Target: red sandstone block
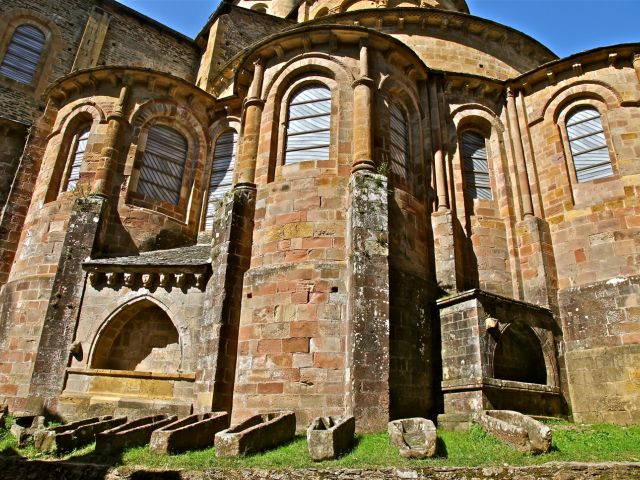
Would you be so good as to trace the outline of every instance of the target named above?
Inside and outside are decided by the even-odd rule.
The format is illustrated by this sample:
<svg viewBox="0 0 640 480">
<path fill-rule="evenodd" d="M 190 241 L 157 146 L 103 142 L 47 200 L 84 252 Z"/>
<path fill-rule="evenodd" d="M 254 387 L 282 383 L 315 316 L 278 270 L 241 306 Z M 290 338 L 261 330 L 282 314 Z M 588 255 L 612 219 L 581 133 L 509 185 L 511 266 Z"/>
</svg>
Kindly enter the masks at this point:
<svg viewBox="0 0 640 480">
<path fill-rule="evenodd" d="M 293 363 L 292 355 L 286 354 L 277 354 L 275 355 L 267 355 L 266 362 L 266 366 L 269 368 L 291 368 Z"/>
<path fill-rule="evenodd" d="M 327 369 L 340 369 L 344 367 L 344 359 L 343 354 L 333 353 L 321 353 L 314 353 L 314 366 L 318 368 Z"/>
<path fill-rule="evenodd" d="M 303 291 L 299 292 L 296 292 L 291 295 L 291 303 L 296 304 L 304 304 L 308 303 L 309 299 L 309 292 Z"/>
<path fill-rule="evenodd" d="M 273 353 L 282 353 L 282 339 L 266 339 L 258 341 L 258 353 L 264 354 Z"/>
<path fill-rule="evenodd" d="M 263 384 L 259 384 L 257 389 L 259 394 L 279 394 L 283 393 L 283 383 L 265 383 Z"/>
<path fill-rule="evenodd" d="M 327 293 L 319 292 L 312 292 L 310 293 L 309 302 L 312 304 L 323 304 L 327 303 L 328 297 Z"/>
<path fill-rule="evenodd" d="M 289 338 L 282 341 L 282 351 L 292 353 L 309 353 L 309 338 Z"/>
<path fill-rule="evenodd" d="M 309 238 L 302 238 L 302 248 L 306 249 L 317 248 L 328 248 L 332 246 L 332 237 L 313 237 Z"/>
<path fill-rule="evenodd" d="M 308 254 L 307 250 L 292 250 L 294 251 L 289 251 L 285 252 L 285 261 L 288 262 L 295 262 L 307 260 L 308 256 Z"/>
<path fill-rule="evenodd" d="M 290 333 L 291 337 L 314 337 L 319 335 L 319 330 L 317 322 L 299 321 L 291 322 L 290 329 Z"/>
</svg>

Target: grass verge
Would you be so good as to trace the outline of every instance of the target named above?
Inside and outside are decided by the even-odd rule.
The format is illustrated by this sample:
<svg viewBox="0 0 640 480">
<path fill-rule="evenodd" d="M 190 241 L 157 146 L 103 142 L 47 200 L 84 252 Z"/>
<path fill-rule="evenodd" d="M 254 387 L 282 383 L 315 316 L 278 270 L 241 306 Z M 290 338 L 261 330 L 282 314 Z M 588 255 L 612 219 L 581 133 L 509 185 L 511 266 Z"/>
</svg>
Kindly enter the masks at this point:
<svg viewBox="0 0 640 480">
<path fill-rule="evenodd" d="M 337 460 L 317 463 L 311 461 L 307 451 L 306 438 L 299 436 L 285 446 L 259 454 L 235 459 L 218 459 L 213 448 L 176 455 L 161 455 L 151 454 L 146 447 L 130 449 L 115 457 L 96 456 L 93 444 L 61 458 L 53 455 L 39 453 L 31 446 L 18 450 L 15 439 L 8 433 L 0 433 L 0 455 L 19 455 L 28 458 L 46 460 L 62 459 L 76 462 L 162 469 L 179 469 L 202 470 L 213 468 L 357 468 L 403 466 L 425 467 L 466 466 L 534 465 L 552 461 L 602 462 L 613 461 L 640 461 L 640 426 L 625 427 L 610 425 L 578 425 L 562 422 L 555 422 L 550 426 L 553 430 L 553 450 L 548 454 L 534 456 L 520 453 L 492 437 L 486 435 L 478 426 L 467 432 L 454 432 L 438 431 L 442 446 L 439 457 L 423 460 L 409 460 L 401 458 L 390 443 L 386 433 L 359 435 L 354 449 L 348 454 Z"/>
</svg>

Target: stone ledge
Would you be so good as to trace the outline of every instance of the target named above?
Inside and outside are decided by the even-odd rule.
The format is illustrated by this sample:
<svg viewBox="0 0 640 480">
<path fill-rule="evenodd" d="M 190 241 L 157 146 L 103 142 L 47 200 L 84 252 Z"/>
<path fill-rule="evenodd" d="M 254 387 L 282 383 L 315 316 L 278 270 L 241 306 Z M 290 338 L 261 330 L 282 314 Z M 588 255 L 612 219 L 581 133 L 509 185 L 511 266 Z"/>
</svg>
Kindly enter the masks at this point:
<svg viewBox="0 0 640 480">
<path fill-rule="evenodd" d="M 610 480 L 619 480 L 640 477 L 640 462 L 582 463 L 564 463 L 556 462 L 533 466 L 519 467 L 456 467 L 355 469 L 215 469 L 199 471 L 168 471 L 148 470 L 138 467 L 126 467 L 114 468 L 102 465 L 77 464 L 57 461 L 31 461 L 14 457 L 0 457 L 0 470 L 6 474 L 6 478 L 36 478 L 40 480 L 58 480 L 62 478 L 69 480 L 137 480 L 160 478 L 176 480 L 243 480 L 258 479 L 285 480 L 376 480 L 427 479 L 442 480 L 465 479 L 505 479 L 524 478 L 534 480 L 549 480 L 561 478 L 569 478 L 573 480 L 591 480 L 595 478 L 606 478 Z"/>
<path fill-rule="evenodd" d="M 136 371 L 120 370 L 98 369 L 87 369 L 71 367 L 66 369 L 69 374 L 78 374 L 90 376 L 126 377 L 129 378 L 154 379 L 159 380 L 169 380 L 188 381 L 195 382 L 195 373 L 168 373 L 154 372 Z"/>
</svg>

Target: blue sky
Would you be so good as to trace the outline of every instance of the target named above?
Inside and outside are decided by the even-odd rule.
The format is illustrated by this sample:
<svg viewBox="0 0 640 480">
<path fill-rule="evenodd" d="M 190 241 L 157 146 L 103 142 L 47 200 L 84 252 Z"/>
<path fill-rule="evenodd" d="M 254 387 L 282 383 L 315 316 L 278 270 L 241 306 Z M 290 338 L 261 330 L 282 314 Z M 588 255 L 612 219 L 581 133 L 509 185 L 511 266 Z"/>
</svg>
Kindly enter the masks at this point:
<svg viewBox="0 0 640 480">
<path fill-rule="evenodd" d="M 561 57 L 597 47 L 622 43 L 640 42 L 640 0 L 467 0 L 471 14 L 513 27 L 537 39 Z M 210 15 L 217 7 L 219 0 L 119 0 L 119 1 L 164 24 L 192 38 L 199 32 Z"/>
</svg>

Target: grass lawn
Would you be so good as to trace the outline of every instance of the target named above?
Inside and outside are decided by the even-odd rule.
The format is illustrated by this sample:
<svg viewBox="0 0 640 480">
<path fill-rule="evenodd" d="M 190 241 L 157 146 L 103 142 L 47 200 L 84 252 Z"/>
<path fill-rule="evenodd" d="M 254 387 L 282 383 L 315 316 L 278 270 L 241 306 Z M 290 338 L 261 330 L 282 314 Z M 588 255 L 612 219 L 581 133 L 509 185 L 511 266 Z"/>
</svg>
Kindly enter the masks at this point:
<svg viewBox="0 0 640 480">
<path fill-rule="evenodd" d="M 105 464 L 116 466 L 137 466 L 164 469 L 184 469 L 201 470 L 211 468 L 357 468 L 399 466 L 431 467 L 456 466 L 470 466 L 531 465 L 554 461 L 600 462 L 611 461 L 640 461 L 640 426 L 624 427 L 609 425 L 582 425 L 563 422 L 549 423 L 553 431 L 553 451 L 548 454 L 535 456 L 522 454 L 497 440 L 488 436 L 478 427 L 462 433 L 438 431 L 442 446 L 440 457 L 424 460 L 409 460 L 401 458 L 390 443 L 386 433 L 358 435 L 356 447 L 348 454 L 337 460 L 317 463 L 311 461 L 307 452 L 306 439 L 300 435 L 287 445 L 264 453 L 236 459 L 217 459 L 213 448 L 179 455 L 163 455 L 149 454 L 147 447 L 133 448 L 116 457 L 97 456 L 94 452 L 94 444 L 63 457 L 37 453 L 33 447 L 18 449 L 14 438 L 8 433 L 0 433 L 0 455 L 19 455 L 30 458 L 44 460 L 62 459 L 77 462 L 85 462 Z"/>
</svg>

